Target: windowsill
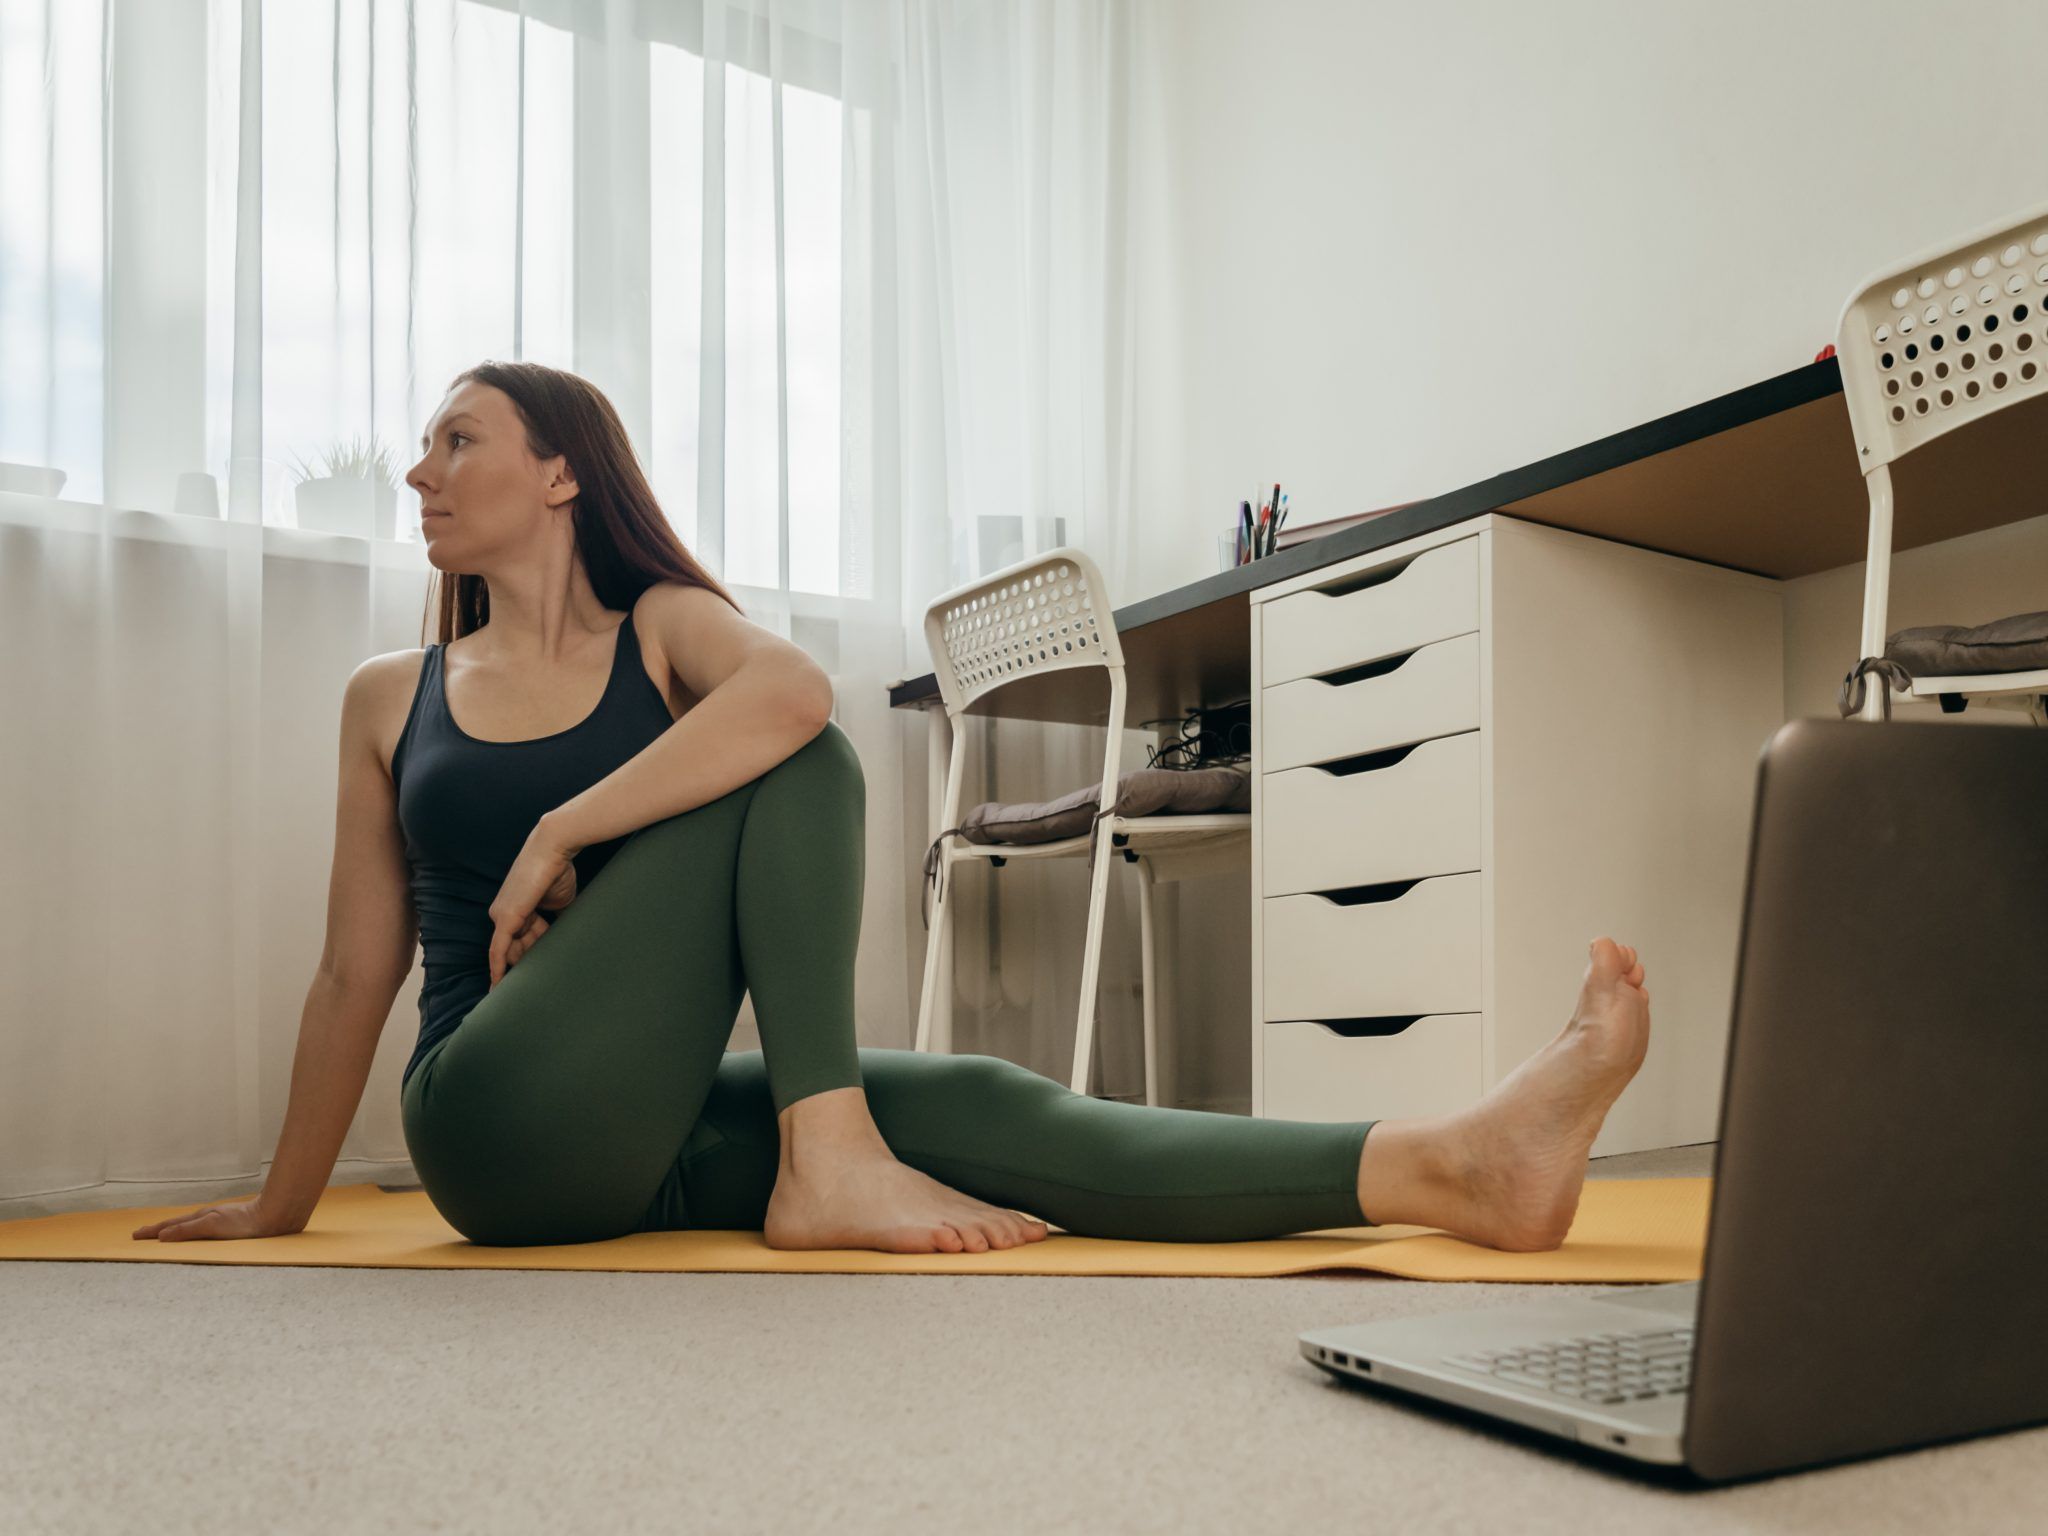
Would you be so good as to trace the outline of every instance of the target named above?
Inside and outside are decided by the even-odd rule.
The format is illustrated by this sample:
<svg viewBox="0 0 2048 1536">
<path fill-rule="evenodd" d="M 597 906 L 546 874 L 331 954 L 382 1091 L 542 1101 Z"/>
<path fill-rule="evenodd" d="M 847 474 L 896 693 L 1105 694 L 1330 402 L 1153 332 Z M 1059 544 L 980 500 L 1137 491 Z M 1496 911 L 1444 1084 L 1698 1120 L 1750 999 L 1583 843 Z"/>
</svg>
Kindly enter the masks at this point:
<svg viewBox="0 0 2048 1536">
<path fill-rule="evenodd" d="M 268 524 L 257 525 L 225 519 L 116 507 L 24 493 L 0 491 L 0 527 L 28 527 L 48 532 L 88 534 L 222 550 L 250 547 L 252 530 L 256 531 L 263 556 L 363 566 L 374 548 L 380 567 L 425 571 L 429 568 L 424 545 L 416 541 L 375 539 Z"/>
<path fill-rule="evenodd" d="M 261 557 L 360 567 L 368 565 L 373 550 L 378 569 L 429 574 L 434 570 L 422 541 L 373 539 L 275 524 L 256 525 L 219 518 L 124 508 L 26 493 L 0 491 L 0 529 L 29 528 L 47 532 L 103 536 L 224 551 L 260 548 Z M 754 586 L 718 578 L 743 604 L 770 607 L 801 617 L 832 618 L 860 617 L 881 623 L 888 620 L 874 601 Z M 251 529 L 260 532 L 260 547 L 251 537 Z"/>
</svg>

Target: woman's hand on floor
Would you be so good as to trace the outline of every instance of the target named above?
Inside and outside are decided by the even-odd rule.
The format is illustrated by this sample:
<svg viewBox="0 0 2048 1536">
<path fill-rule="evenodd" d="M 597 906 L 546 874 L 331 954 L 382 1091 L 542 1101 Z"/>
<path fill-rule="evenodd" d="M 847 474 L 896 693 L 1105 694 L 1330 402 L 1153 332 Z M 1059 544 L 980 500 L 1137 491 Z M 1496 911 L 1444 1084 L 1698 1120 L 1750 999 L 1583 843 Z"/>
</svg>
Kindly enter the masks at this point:
<svg viewBox="0 0 2048 1536">
<path fill-rule="evenodd" d="M 240 1239 L 292 1234 L 304 1230 L 304 1220 L 294 1221 L 264 1207 L 260 1195 L 246 1201 L 211 1206 L 148 1224 L 132 1232 L 133 1239 L 157 1239 L 163 1241 L 181 1241 L 191 1239 Z"/>
<path fill-rule="evenodd" d="M 550 926 L 537 909 L 558 911 L 573 902 L 577 894 L 577 877 L 572 858 L 580 850 L 555 839 L 544 822 L 531 833 L 488 910 L 495 927 L 489 950 L 490 987 L 495 988 L 509 968 L 533 947 Z"/>
</svg>

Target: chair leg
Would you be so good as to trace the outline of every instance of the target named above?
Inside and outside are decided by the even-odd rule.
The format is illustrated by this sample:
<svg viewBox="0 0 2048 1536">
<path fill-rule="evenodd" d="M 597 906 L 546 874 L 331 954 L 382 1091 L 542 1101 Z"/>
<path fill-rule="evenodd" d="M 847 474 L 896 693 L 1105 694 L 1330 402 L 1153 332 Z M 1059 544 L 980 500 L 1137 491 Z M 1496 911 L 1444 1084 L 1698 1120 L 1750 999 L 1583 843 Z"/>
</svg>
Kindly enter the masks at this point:
<svg viewBox="0 0 2048 1536">
<path fill-rule="evenodd" d="M 943 1032 L 943 1048 L 950 1053 L 951 1039 L 950 997 L 945 995 L 950 991 L 951 980 L 949 919 L 954 875 L 942 851 L 938 882 L 940 893 L 934 900 L 921 986 L 917 1027 L 913 1049 L 921 1053 L 931 1050 L 934 1018 L 943 1009 L 946 1013 Z"/>
<path fill-rule="evenodd" d="M 956 945 L 951 941 L 950 910 L 946 944 L 941 949 L 939 965 L 939 983 L 934 1004 L 933 1030 L 935 1050 L 948 1054 L 955 1053 L 956 979 Z"/>
<path fill-rule="evenodd" d="M 1092 873 L 1088 924 L 1081 981 L 1071 1087 L 1075 1093 L 1086 1094 L 1091 1065 L 1101 949 L 1106 910 L 1106 892 L 1111 863 L 1118 857 L 1111 841 L 1110 820 L 1106 818 L 1097 823 L 1094 865 Z"/>
<path fill-rule="evenodd" d="M 939 872 L 920 991 L 914 1050 L 932 1050 L 935 1025 L 940 1049 L 950 1053 L 952 1045 L 952 990 L 954 971 L 949 922 L 953 881 L 949 847 L 941 840 Z M 956 808 L 964 758 L 956 750 L 952 719 L 943 704 L 928 704 L 925 709 L 927 724 L 928 807 L 932 820 L 930 835 L 937 840 Z"/>
<path fill-rule="evenodd" d="M 1888 600 L 1893 534 L 1893 495 L 1888 466 L 1882 464 L 1865 476 L 1869 506 L 1867 553 L 1860 658 L 1879 657 L 1885 655 L 1888 620 Z M 1885 720 L 1889 714 L 1889 684 L 1882 676 L 1866 676 L 1867 688 L 1861 718 L 1873 721 Z"/>
<path fill-rule="evenodd" d="M 1145 1096 L 1147 1106 L 1157 1106 L 1157 986 L 1158 970 L 1155 953 L 1154 873 L 1149 860 L 1141 857 L 1135 862 L 1139 880 Z"/>
</svg>

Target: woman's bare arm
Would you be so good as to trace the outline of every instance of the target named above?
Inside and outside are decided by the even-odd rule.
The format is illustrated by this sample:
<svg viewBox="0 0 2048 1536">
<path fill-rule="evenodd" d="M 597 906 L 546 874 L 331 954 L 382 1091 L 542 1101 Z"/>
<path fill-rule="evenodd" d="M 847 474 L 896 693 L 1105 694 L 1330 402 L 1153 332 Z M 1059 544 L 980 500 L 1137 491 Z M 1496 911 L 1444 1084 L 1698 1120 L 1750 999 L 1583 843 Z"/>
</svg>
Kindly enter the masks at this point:
<svg viewBox="0 0 2048 1536">
<path fill-rule="evenodd" d="M 544 814 L 537 835 L 575 852 L 720 798 L 785 760 L 825 729 L 835 704 L 832 680 L 802 649 L 741 615 L 708 589 L 661 582 L 642 593 L 633 610 L 636 630 L 655 635 L 676 674 L 699 702 L 635 756 L 570 800 Z"/>
<path fill-rule="evenodd" d="M 416 655 L 397 653 L 365 661 L 349 679 L 343 703 L 336 828 L 324 949 L 304 1006 L 284 1126 L 262 1197 L 282 1213 L 304 1220 L 325 1188 L 357 1108 L 393 1001 L 413 966 L 418 937 L 394 787 L 374 726 L 386 716 L 396 686 L 416 678 Z"/>
<path fill-rule="evenodd" d="M 302 1230 L 325 1189 L 360 1101 L 392 1003 L 413 965 L 417 934 L 393 786 L 375 727 L 391 706 L 391 698 L 417 672 L 402 652 L 365 661 L 348 681 L 342 711 L 337 815 L 325 944 L 304 1004 L 281 1135 L 264 1187 L 247 1208 L 213 1207 L 137 1230 L 136 1236 L 239 1237 Z"/>
</svg>

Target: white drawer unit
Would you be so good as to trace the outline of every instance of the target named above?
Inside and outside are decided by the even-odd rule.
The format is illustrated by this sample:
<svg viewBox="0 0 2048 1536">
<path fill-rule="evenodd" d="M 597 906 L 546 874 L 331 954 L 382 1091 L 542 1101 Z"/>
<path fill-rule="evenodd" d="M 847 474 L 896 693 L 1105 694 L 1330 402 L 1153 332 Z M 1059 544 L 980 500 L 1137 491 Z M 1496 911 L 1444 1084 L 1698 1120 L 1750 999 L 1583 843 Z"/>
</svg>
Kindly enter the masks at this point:
<svg viewBox="0 0 2048 1536">
<path fill-rule="evenodd" d="M 1275 896 L 1263 899 L 1265 1018 L 1286 1020 L 1401 1014 L 1416 1011 L 1477 1014 L 1481 1009 L 1482 877 L 1474 872 L 1339 892 Z"/>
<path fill-rule="evenodd" d="M 1477 1013 L 1375 1022 L 1378 1027 L 1399 1026 L 1397 1033 L 1348 1035 L 1347 1025 L 1310 1021 L 1268 1021 L 1261 1030 L 1264 1067 L 1274 1117 L 1301 1120 L 1361 1120 L 1449 1114 L 1470 1104 L 1482 1091 L 1483 1020 Z"/>
<path fill-rule="evenodd" d="M 1263 602 L 1264 650 L 1261 678 L 1266 686 L 1387 656 L 1477 629 L 1479 597 L 1477 539 L 1468 537 L 1379 565 L 1292 595 Z"/>
<path fill-rule="evenodd" d="M 1473 731 L 1325 766 L 1308 766 L 1263 776 L 1266 828 L 1263 895 L 1275 895 L 1476 870 L 1481 864 L 1480 786 L 1481 732 Z"/>
<path fill-rule="evenodd" d="M 1271 772 L 1477 729 L 1480 724 L 1479 694 L 1480 636 L 1475 632 L 1429 644 L 1351 670 L 1297 679 L 1262 691 L 1265 751 L 1262 769 Z"/>
<path fill-rule="evenodd" d="M 1295 1120 L 1430 1116 L 1470 1105 L 1551 1040 L 1571 1016 L 1593 938 L 1604 935 L 1638 948 L 1648 971 L 1655 1012 L 1648 1058 L 1606 1117 L 1594 1155 L 1710 1141 L 1716 1132 L 1757 751 L 1784 718 L 1782 597 L 1776 582 L 1489 513 L 1252 593 L 1253 899 L 1253 1112 Z"/>
</svg>

